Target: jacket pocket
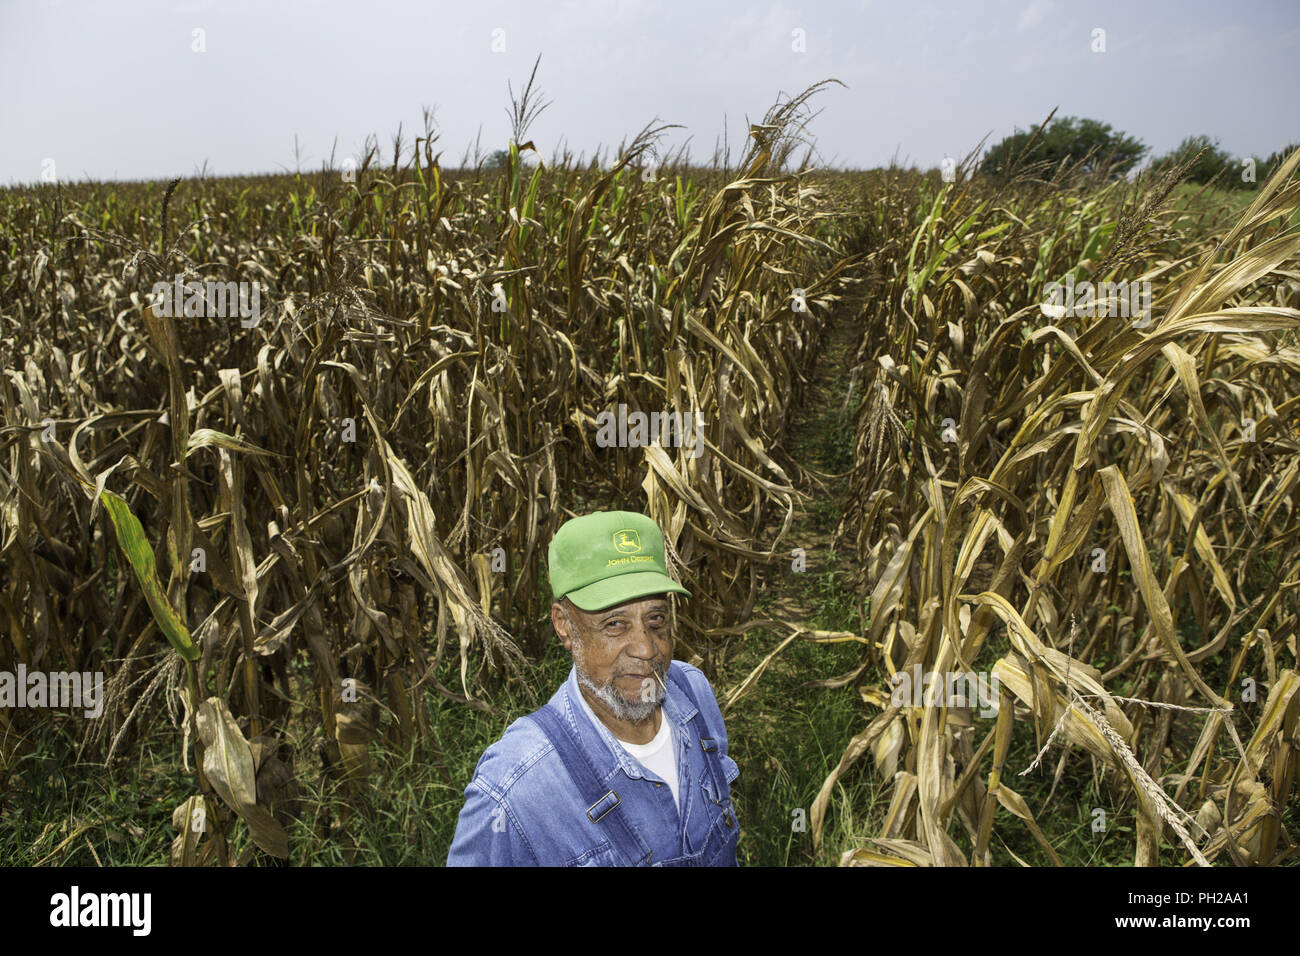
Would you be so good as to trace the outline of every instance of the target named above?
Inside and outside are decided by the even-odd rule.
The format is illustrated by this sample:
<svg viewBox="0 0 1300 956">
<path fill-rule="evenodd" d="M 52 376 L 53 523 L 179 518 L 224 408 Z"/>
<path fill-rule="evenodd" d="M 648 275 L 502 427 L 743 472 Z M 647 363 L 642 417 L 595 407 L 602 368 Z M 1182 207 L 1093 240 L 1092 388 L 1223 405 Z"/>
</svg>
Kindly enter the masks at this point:
<svg viewBox="0 0 1300 956">
<path fill-rule="evenodd" d="M 717 788 L 714 783 L 713 774 L 706 773 L 701 776 L 700 785 L 709 803 L 719 806 L 726 806 L 730 804 L 732 784 L 739 776 L 739 766 L 731 757 L 724 755 L 720 755 L 720 763 L 723 773 L 724 780 L 720 782 L 721 792 L 714 792 Z"/>
<path fill-rule="evenodd" d="M 712 774 L 705 773 L 700 781 L 701 788 L 706 798 L 707 804 L 715 810 L 709 816 L 718 816 L 716 809 L 727 810 L 731 804 L 731 784 L 739 775 L 738 765 L 727 756 L 720 759 L 725 779 L 719 785 L 715 781 Z"/>
<path fill-rule="evenodd" d="M 721 763 L 723 767 L 728 787 L 739 777 L 739 768 L 737 763 L 730 757 L 726 755 L 721 755 Z"/>
<path fill-rule="evenodd" d="M 608 842 L 604 842 L 569 861 L 564 866 L 580 867 L 585 866 L 621 866 L 622 862 L 615 851 Z"/>
</svg>

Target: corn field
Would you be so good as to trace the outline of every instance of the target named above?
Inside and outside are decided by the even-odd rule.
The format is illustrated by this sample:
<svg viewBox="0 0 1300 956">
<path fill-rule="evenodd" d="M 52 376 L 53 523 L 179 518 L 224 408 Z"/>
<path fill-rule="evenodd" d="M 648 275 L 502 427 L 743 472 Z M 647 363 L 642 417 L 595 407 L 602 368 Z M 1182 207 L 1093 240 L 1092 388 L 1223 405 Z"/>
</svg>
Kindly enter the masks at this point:
<svg viewBox="0 0 1300 956">
<path fill-rule="evenodd" d="M 824 171 L 799 158 L 813 88 L 779 103 L 750 128 L 743 155 L 702 166 L 657 150 L 666 127 L 647 126 L 604 164 L 541 155 L 526 133 L 537 108 L 529 82 L 501 170 L 443 167 L 435 128 L 342 170 L 216 180 L 45 185 L 0 191 L 0 581 L 0 670 L 104 672 L 103 716 L 79 723 L 72 756 L 112 767 L 134 761 L 159 725 L 175 735 L 192 794 L 173 808 L 172 865 L 241 865 L 292 859 L 303 785 L 314 772 L 285 743 L 310 729 L 324 773 L 355 801 L 364 801 L 376 751 L 439 745 L 430 697 L 498 718 L 505 689 L 549 697 L 529 681 L 534 663 L 552 644 L 545 550 L 560 523 L 587 510 L 642 510 L 663 527 L 672 568 L 694 597 L 675 603 L 677 657 L 701 662 L 728 716 L 744 708 L 793 642 L 860 646 L 852 670 L 802 674 L 818 694 L 856 694 L 861 731 L 821 745 L 843 755 L 807 804 L 814 847 L 843 793 L 883 780 L 889 801 L 879 824 L 832 848 L 842 866 L 1015 866 L 1000 836 L 1027 830 L 1050 862 L 1062 862 L 1006 760 L 1013 740 L 1028 741 L 1054 780 L 1080 775 L 1136 816 L 1128 851 L 1135 865 L 1278 864 L 1295 861 L 1300 679 L 1296 669 L 1300 532 L 1292 501 L 1300 471 L 1300 182 L 1294 153 L 1239 213 L 1182 211 L 1168 202 L 1179 172 L 1108 181 L 1103 173 L 1023 167 L 997 183 L 960 169 L 953 183 L 915 170 Z M 863 627 L 832 631 L 758 609 L 788 576 L 811 471 L 791 450 L 797 420 L 833 327 L 854 341 L 849 489 L 833 531 Z M 596 441 L 598 416 L 623 404 L 629 411 L 691 413 L 703 426 L 702 447 L 603 448 Z M 256 283 L 264 306 L 254 322 L 159 309 L 159 283 Z M 983 672 L 998 679 L 996 718 L 984 721 L 972 703 L 895 701 L 893 674 Z M 1044 307 L 1050 283 L 1150 283 L 1148 321 Z M 15 769 L 39 746 L 42 712 L 0 707 L 0 825 L 22 786 Z M 761 663 L 721 683 L 757 641 Z"/>
</svg>

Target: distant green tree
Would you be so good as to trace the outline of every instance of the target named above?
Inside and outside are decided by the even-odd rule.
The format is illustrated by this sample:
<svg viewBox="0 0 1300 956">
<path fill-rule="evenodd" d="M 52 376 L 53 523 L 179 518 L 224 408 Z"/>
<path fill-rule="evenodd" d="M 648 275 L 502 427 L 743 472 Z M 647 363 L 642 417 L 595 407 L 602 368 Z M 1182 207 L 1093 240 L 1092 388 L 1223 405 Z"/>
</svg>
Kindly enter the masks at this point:
<svg viewBox="0 0 1300 956">
<path fill-rule="evenodd" d="M 1300 148 L 1300 143 L 1292 143 L 1285 146 L 1280 150 L 1273 153 L 1259 165 L 1258 174 L 1258 182 L 1265 182 L 1291 154 Z"/>
<path fill-rule="evenodd" d="M 509 159 L 509 152 L 505 150 L 495 150 L 484 162 L 483 167 L 488 170 L 497 170 L 505 168 Z"/>
<path fill-rule="evenodd" d="M 1186 182 L 1205 184 L 1218 177 L 1216 185 L 1228 189 L 1251 185 L 1241 180 L 1239 163 L 1232 155 L 1219 147 L 1218 140 L 1205 135 L 1186 137 L 1175 149 L 1153 161 L 1153 167 L 1164 169 L 1196 158 L 1186 175 Z M 1257 179 L 1262 162 L 1257 160 Z"/>
<path fill-rule="evenodd" d="M 1086 118 L 1064 117 L 1055 120 L 1044 129 L 1038 124 L 1026 131 L 1018 130 L 989 149 L 981 161 L 980 170 L 984 175 L 995 177 L 1005 175 L 1013 162 L 1020 166 L 1046 161 L 1054 168 L 1063 161 L 1082 162 L 1081 170 L 1091 173 L 1107 165 L 1111 178 L 1118 178 L 1130 171 L 1149 149 L 1138 140 L 1112 129 L 1109 124 Z M 1034 139 L 1034 133 L 1041 129 L 1041 135 Z M 1029 149 L 1030 139 L 1035 140 Z"/>
<path fill-rule="evenodd" d="M 1200 153 L 1190 168 L 1186 178 L 1188 182 L 1203 184 L 1215 180 L 1217 187 L 1228 189 L 1250 189 L 1267 181 L 1296 149 L 1300 147 L 1300 143 L 1288 144 L 1265 159 L 1257 156 L 1234 156 L 1218 146 L 1218 141 L 1205 135 L 1186 137 L 1175 149 L 1153 161 L 1153 167 L 1165 170 L 1174 164 L 1190 161 Z M 1248 160 L 1253 161 L 1253 176 L 1251 175 Z"/>
</svg>

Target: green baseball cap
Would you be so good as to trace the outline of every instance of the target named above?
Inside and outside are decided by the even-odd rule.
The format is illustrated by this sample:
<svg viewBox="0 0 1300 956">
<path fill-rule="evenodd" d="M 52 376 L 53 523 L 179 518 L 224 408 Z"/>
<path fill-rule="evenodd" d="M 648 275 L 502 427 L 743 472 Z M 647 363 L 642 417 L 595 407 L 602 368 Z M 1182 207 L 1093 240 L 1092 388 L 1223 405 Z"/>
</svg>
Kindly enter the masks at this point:
<svg viewBox="0 0 1300 956">
<path fill-rule="evenodd" d="M 667 575 L 662 534 L 658 526 L 644 514 L 621 511 L 591 513 L 571 519 L 561 526 L 550 543 L 548 555 L 549 575 L 555 601 L 565 597 L 583 611 L 595 611 L 651 595 L 672 592 L 690 597 L 691 593 Z"/>
</svg>

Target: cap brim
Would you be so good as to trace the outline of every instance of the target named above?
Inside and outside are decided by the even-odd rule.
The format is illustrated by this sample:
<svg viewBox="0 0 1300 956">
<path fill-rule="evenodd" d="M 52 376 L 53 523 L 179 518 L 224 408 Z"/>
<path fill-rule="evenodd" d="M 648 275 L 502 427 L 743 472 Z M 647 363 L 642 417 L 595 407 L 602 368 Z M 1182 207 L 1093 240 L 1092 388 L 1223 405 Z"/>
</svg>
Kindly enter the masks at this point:
<svg viewBox="0 0 1300 956">
<path fill-rule="evenodd" d="M 647 596 L 671 592 L 690 597 L 692 593 L 659 571 L 643 571 L 618 575 L 569 592 L 566 596 L 575 606 L 585 611 L 596 611 Z"/>
</svg>

